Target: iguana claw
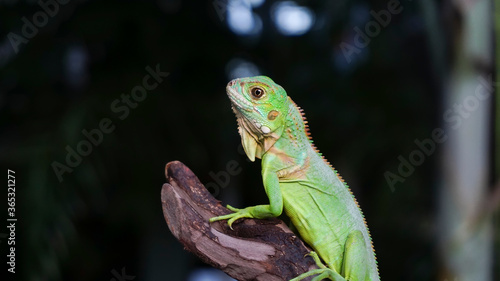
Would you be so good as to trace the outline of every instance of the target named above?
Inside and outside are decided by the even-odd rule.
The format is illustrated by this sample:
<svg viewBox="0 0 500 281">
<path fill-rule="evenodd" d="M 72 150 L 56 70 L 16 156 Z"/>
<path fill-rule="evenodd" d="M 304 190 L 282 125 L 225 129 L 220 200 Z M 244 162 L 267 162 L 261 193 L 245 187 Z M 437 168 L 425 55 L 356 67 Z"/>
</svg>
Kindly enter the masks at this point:
<svg viewBox="0 0 500 281">
<path fill-rule="evenodd" d="M 228 209 L 234 212 L 235 213 L 214 217 L 209 219 L 210 223 L 221 220 L 228 220 L 227 222 L 228 226 L 232 229 L 232 224 L 237 220 L 241 218 L 252 218 L 250 211 L 248 208 L 242 209 L 236 208 L 229 205 L 226 205 Z"/>
<path fill-rule="evenodd" d="M 319 257 L 317 253 L 314 251 L 312 251 L 307 254 L 304 256 L 309 256 L 313 258 L 317 266 L 321 269 L 327 268 L 322 262 Z"/>
</svg>

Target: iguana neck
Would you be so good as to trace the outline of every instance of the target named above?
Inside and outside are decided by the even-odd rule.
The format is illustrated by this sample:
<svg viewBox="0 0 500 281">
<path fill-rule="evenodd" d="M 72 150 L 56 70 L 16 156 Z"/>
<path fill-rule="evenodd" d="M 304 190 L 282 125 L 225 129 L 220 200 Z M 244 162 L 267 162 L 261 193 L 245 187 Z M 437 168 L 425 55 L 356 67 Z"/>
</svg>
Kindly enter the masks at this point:
<svg viewBox="0 0 500 281">
<path fill-rule="evenodd" d="M 300 146 L 299 144 L 309 143 L 313 142 L 311 140 L 306 118 L 302 109 L 296 105 L 290 97 L 288 97 L 289 101 L 289 107 L 284 129 L 282 136 L 288 138 L 291 142 L 296 144 Z"/>
<path fill-rule="evenodd" d="M 286 138 L 289 143 L 294 147 L 296 151 L 302 151 L 311 149 L 313 153 L 317 154 L 327 165 L 334 169 L 328 161 L 328 160 L 324 158 L 322 154 L 316 147 L 311 137 L 309 130 L 308 122 L 302 109 L 295 104 L 292 99 L 288 97 L 289 101 L 289 107 L 284 129 L 281 138 Z"/>
</svg>

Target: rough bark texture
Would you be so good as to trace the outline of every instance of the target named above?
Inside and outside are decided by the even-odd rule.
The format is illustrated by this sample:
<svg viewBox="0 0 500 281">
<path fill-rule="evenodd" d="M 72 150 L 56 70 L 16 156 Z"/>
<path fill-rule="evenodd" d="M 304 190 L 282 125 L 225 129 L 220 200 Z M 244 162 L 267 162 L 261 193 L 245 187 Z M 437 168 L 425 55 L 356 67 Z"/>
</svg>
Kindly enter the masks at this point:
<svg viewBox="0 0 500 281">
<path fill-rule="evenodd" d="M 277 219 L 260 220 L 250 219 L 239 220 L 233 224 L 233 231 L 228 227 L 226 221 L 217 222 L 209 224 L 209 218 L 230 213 L 231 211 L 222 206 L 207 190 L 199 181 L 192 171 L 179 161 L 172 161 L 167 164 L 165 170 L 167 181 L 163 186 L 161 194 L 163 213 L 169 228 L 173 234 L 184 246 L 188 250 L 213 267 L 220 269 L 237 280 L 288 280 L 311 269 L 317 268 L 311 257 L 303 257 L 310 251 L 296 235 L 281 221 Z"/>
</svg>

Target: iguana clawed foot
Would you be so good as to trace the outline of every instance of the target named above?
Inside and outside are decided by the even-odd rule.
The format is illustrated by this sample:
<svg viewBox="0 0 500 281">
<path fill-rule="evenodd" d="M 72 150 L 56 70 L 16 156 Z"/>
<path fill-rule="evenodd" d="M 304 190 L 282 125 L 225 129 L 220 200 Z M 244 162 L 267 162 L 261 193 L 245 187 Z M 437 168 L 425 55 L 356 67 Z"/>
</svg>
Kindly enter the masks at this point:
<svg viewBox="0 0 500 281">
<path fill-rule="evenodd" d="M 291 281 L 298 281 L 302 280 L 307 277 L 314 275 L 318 275 L 311 280 L 312 281 L 320 281 L 326 278 L 337 281 L 346 281 L 340 274 L 324 265 L 317 253 L 315 251 L 311 251 L 305 256 L 311 256 L 314 260 L 319 269 L 315 269 L 302 274 L 297 277 L 290 280 Z"/>
<path fill-rule="evenodd" d="M 307 256 L 311 256 L 315 262 L 316 264 L 320 269 L 327 268 L 322 262 L 319 257 L 317 253 L 314 251 L 312 251 L 305 255 Z"/>
<path fill-rule="evenodd" d="M 244 208 L 245 209 L 240 209 L 227 205 L 228 209 L 234 212 L 234 213 L 226 215 L 219 216 L 208 219 L 210 223 L 221 220 L 228 220 L 227 224 L 232 230 L 232 224 L 237 220 L 241 218 L 253 218 L 250 211 L 250 207 Z"/>
<path fill-rule="evenodd" d="M 315 269 L 302 274 L 297 277 L 290 280 L 291 281 L 299 281 L 305 279 L 305 278 L 314 275 L 318 275 L 311 280 L 312 281 L 320 281 L 327 278 L 331 280 L 338 281 L 347 281 L 342 276 L 335 271 L 329 268 L 322 268 L 318 269 Z"/>
</svg>

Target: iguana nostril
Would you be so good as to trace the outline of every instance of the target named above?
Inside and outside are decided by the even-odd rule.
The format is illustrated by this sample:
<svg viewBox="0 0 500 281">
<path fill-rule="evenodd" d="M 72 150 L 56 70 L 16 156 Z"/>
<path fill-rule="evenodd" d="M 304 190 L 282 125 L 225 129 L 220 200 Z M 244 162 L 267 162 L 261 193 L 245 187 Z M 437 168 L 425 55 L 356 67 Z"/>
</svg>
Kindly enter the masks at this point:
<svg viewBox="0 0 500 281">
<path fill-rule="evenodd" d="M 229 82 L 228 85 L 230 87 L 232 87 L 234 84 L 234 80 L 233 80 Z"/>
</svg>

